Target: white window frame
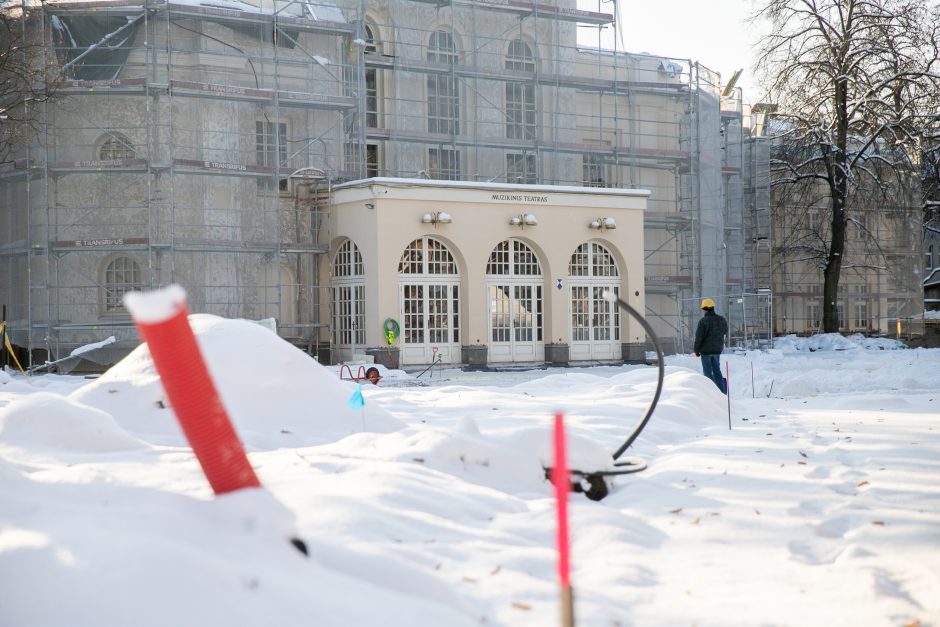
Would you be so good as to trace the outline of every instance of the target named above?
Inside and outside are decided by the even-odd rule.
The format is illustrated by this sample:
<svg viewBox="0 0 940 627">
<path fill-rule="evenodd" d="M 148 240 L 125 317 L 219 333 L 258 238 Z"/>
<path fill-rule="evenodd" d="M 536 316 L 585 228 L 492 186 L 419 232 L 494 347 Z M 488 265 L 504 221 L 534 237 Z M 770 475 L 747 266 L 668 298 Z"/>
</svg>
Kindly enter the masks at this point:
<svg viewBox="0 0 940 627">
<path fill-rule="evenodd" d="M 570 258 L 568 269 L 569 335 L 571 341 L 569 351 L 571 361 L 592 360 L 618 360 L 622 356 L 620 308 L 602 296 L 607 290 L 619 296 L 621 288 L 621 273 L 613 254 L 602 243 L 591 241 L 580 244 Z"/>
<path fill-rule="evenodd" d="M 491 252 L 486 271 L 486 281 L 488 306 L 487 315 L 488 361 L 493 362 L 531 362 L 544 360 L 544 277 L 542 273 L 542 265 L 535 251 L 523 241 L 511 238 L 499 243 Z"/>
<path fill-rule="evenodd" d="M 366 342 L 365 323 L 365 277 L 363 259 L 357 246 L 351 239 L 347 239 L 338 247 L 331 266 L 332 278 L 333 336 L 334 345 L 341 353 L 346 352 L 351 356 L 357 346 L 364 346 Z"/>
<path fill-rule="evenodd" d="M 446 244 L 440 240 L 430 236 L 423 236 L 412 241 L 402 253 L 399 263 L 399 319 L 401 327 L 401 364 L 423 364 L 432 363 L 439 358 L 441 363 L 459 363 L 461 359 L 460 348 L 461 328 L 460 277 L 456 259 Z"/>
</svg>

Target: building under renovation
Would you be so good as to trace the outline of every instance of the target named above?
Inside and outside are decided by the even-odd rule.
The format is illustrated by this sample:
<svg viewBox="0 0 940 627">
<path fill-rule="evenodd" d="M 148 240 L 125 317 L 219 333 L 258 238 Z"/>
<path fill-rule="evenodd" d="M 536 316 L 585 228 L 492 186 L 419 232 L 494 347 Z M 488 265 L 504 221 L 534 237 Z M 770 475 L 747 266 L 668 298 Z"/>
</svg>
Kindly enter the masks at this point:
<svg viewBox="0 0 940 627">
<path fill-rule="evenodd" d="M 701 296 L 711 296 L 728 315 L 735 343 L 769 337 L 774 314 L 767 141 L 754 135 L 740 90 L 723 89 L 718 75 L 695 62 L 579 45 L 579 28 L 613 29 L 613 14 L 578 8 L 573 0 L 548 4 L 512 0 L 393 0 L 349 2 L 100 0 L 48 2 L 34 8 L 33 37 L 45 42 L 48 60 L 60 69 L 55 98 L 42 106 L 43 129 L 1 172 L 0 291 L 14 343 L 29 349 L 33 363 L 65 356 L 78 347 L 114 336 L 114 358 L 138 343 L 122 300 L 124 292 L 178 283 L 187 289 L 191 311 L 253 319 L 275 318 L 279 335 L 326 362 L 365 352 L 401 354 L 404 363 L 471 363 L 642 359 L 644 341 L 601 295 L 612 288 L 644 312 L 669 352 L 690 350 Z M 459 248 L 469 229 L 487 235 L 471 254 Z M 550 232 L 569 229 L 566 250 L 550 250 Z M 476 213 L 463 202 L 489 194 Z M 383 190 L 413 202 L 383 202 Z M 640 208 L 642 229 L 629 217 Z"/>
</svg>

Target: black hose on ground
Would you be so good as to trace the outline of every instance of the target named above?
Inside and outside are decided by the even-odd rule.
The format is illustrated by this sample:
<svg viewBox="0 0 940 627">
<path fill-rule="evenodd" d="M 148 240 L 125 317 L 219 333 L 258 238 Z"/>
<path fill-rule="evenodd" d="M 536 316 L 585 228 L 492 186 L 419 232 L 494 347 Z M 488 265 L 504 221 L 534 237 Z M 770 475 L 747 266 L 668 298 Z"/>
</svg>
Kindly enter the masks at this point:
<svg viewBox="0 0 940 627">
<path fill-rule="evenodd" d="M 658 376 L 656 389 L 650 405 L 642 420 L 634 431 L 613 455 L 615 462 L 630 447 L 646 426 L 652 416 L 661 394 L 664 380 L 664 357 L 658 337 L 644 317 L 624 300 L 607 291 L 607 298 L 618 305 L 637 320 L 645 330 L 652 343 L 657 355 Z"/>
<path fill-rule="evenodd" d="M 572 491 L 584 493 L 590 500 L 602 500 L 609 492 L 605 477 L 635 473 L 646 469 L 646 464 L 642 459 L 632 458 L 618 462 L 623 453 L 631 446 L 649 422 L 661 395 L 664 381 L 664 357 L 658 337 L 644 317 L 625 301 L 610 292 L 605 292 L 605 298 L 619 306 L 638 321 L 644 329 L 652 343 L 657 355 L 658 376 L 656 390 L 644 417 L 626 440 L 613 454 L 615 470 L 589 471 L 572 470 Z M 551 468 L 546 468 L 546 478 L 551 479 Z"/>
</svg>

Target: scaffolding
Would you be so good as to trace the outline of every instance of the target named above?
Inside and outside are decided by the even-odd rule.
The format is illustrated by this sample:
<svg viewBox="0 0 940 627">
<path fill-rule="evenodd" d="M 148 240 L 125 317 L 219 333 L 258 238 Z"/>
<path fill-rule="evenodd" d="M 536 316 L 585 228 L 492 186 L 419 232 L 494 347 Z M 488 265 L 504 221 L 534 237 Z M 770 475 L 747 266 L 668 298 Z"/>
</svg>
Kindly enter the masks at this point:
<svg viewBox="0 0 940 627">
<path fill-rule="evenodd" d="M 63 71 L 56 98 L 46 105 L 44 132 L 0 173 L 8 218 L 0 248 L 3 260 L 0 293 L 8 307 L 14 341 L 51 359 L 113 334 L 128 347 L 136 340 L 119 298 L 124 291 L 178 282 L 187 286 L 192 311 L 255 319 L 276 317 L 280 335 L 325 360 L 331 359 L 330 234 L 331 189 L 335 183 L 378 176 L 650 189 L 646 223 L 646 313 L 670 351 L 689 351 L 700 297 L 714 297 L 722 310 L 766 285 L 755 277 L 753 246 L 767 225 L 752 224 L 767 198 L 746 181 L 766 153 L 753 148 L 740 106 L 723 103 L 719 75 L 693 61 L 591 47 L 579 42 L 579 28 L 613 29 L 613 14 L 577 8 L 574 1 L 551 4 L 500 0 L 271 1 L 96 0 L 52 2 L 23 10 L 45 12 L 43 39 Z M 748 325 L 761 317 L 748 310 Z M 756 331 L 745 324 L 740 336 Z"/>
<path fill-rule="evenodd" d="M 137 343 L 121 299 L 123 292 L 178 282 L 186 285 L 191 311 L 253 319 L 276 318 L 280 335 L 315 354 L 329 346 L 326 254 L 329 249 L 330 178 L 320 166 L 342 151 L 344 119 L 357 105 L 343 79 L 324 60 L 342 54 L 343 42 L 356 34 L 335 4 L 281 2 L 277 8 L 222 8 L 196 4 L 116 1 L 112 2 L 63 2 L 34 9 L 45 12 L 43 39 L 62 72 L 54 100 L 45 105 L 43 132 L 2 175 L 14 226 L 4 233 L 4 291 L 15 342 L 44 358 L 58 358 L 83 345 L 113 334 L 117 351 Z"/>
</svg>

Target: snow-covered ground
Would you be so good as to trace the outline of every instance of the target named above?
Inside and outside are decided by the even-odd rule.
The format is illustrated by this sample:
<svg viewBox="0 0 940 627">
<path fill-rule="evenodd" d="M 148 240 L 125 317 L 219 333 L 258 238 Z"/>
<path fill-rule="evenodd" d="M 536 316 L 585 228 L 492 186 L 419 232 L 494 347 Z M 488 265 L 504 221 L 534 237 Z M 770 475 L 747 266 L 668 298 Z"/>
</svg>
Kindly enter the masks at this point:
<svg viewBox="0 0 940 627">
<path fill-rule="evenodd" d="M 656 368 L 624 366 L 491 373 L 436 369 L 418 379 L 400 371 L 384 371 L 379 386 L 364 385 L 365 407 L 355 410 L 346 403 L 357 387 L 250 322 L 193 315 L 192 323 L 229 412 L 265 488 L 214 497 L 176 422 L 144 345 L 98 380 L 52 375 L 30 377 L 0 372 L 0 623 L 3 627 L 258 626 L 452 627 L 490 625 L 542 627 L 559 623 L 552 491 L 542 467 L 550 464 L 550 424 L 556 410 L 565 414 L 572 466 L 587 470 L 610 468 L 610 457 L 642 417 L 656 384 Z M 670 625 L 939 625 L 940 612 L 940 350 L 903 350 L 896 342 L 824 336 L 806 339 L 780 338 L 772 351 L 727 355 L 731 378 L 731 428 L 725 400 L 691 356 L 668 357 L 664 391 L 652 421 L 627 454 L 646 460 L 647 470 L 615 479 L 610 495 L 598 502 L 573 493 L 570 504 L 576 623 L 583 626 Z M 308 545 L 306 558 L 287 541 L 296 536 Z"/>
</svg>

